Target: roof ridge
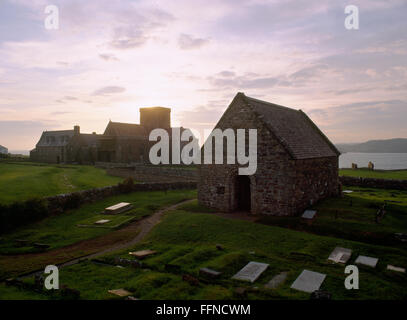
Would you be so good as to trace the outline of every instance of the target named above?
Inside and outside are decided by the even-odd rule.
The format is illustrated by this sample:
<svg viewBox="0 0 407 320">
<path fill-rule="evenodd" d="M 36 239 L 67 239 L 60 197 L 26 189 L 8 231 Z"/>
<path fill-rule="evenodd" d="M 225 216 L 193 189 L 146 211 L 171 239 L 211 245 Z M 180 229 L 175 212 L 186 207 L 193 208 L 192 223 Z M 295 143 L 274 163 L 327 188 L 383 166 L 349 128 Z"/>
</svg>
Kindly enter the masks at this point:
<svg viewBox="0 0 407 320">
<path fill-rule="evenodd" d="M 262 100 L 256 98 L 250 97 L 247 96 L 243 94 L 243 95 L 246 99 L 253 100 L 256 102 L 264 104 L 275 107 L 286 109 L 291 111 L 295 111 L 298 112 L 299 110 L 292 108 L 276 104 Z"/>
<path fill-rule="evenodd" d="M 133 123 L 122 122 L 118 122 L 110 121 L 110 123 L 117 124 L 133 125 L 141 126 L 141 124 Z"/>
</svg>

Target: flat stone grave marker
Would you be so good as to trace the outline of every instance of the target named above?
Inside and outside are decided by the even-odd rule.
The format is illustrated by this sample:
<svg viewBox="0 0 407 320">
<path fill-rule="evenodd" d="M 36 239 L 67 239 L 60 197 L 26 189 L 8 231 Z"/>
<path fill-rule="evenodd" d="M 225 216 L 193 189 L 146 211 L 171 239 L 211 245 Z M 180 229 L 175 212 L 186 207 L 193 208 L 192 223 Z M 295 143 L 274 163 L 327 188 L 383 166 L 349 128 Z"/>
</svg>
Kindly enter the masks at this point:
<svg viewBox="0 0 407 320">
<path fill-rule="evenodd" d="M 359 255 L 355 262 L 355 263 L 364 265 L 375 268 L 377 264 L 378 260 L 378 258 L 370 257 Z"/>
<path fill-rule="evenodd" d="M 326 274 L 322 274 L 320 273 L 307 270 L 303 270 L 301 274 L 298 277 L 293 283 L 291 286 L 292 289 L 294 289 L 305 292 L 310 293 L 311 293 L 319 289 L 324 280 L 326 276 Z"/>
<path fill-rule="evenodd" d="M 149 250 L 144 250 L 133 252 L 129 252 L 129 255 L 135 256 L 136 257 L 140 259 L 141 259 L 154 254 L 156 253 L 156 251 L 147 249 Z"/>
<path fill-rule="evenodd" d="M 117 214 L 122 213 L 129 210 L 133 207 L 130 203 L 125 202 L 121 202 L 121 203 L 116 204 L 107 208 L 105 208 L 105 214 Z"/>
<path fill-rule="evenodd" d="M 111 221 L 107 219 L 102 219 L 97 221 L 94 223 L 100 225 L 102 224 L 105 224 Z"/>
<path fill-rule="evenodd" d="M 344 190 L 341 192 L 346 193 L 353 193 L 353 191 L 351 190 Z"/>
<path fill-rule="evenodd" d="M 406 272 L 405 268 L 398 267 L 391 265 L 387 265 L 387 269 L 393 271 L 404 273 Z"/>
<path fill-rule="evenodd" d="M 316 215 L 316 211 L 314 210 L 305 210 L 302 216 L 302 218 L 311 220 L 314 219 L 315 215 Z"/>
<path fill-rule="evenodd" d="M 407 242 L 407 234 L 400 233 L 396 233 L 394 234 L 397 239 L 402 242 Z"/>
<path fill-rule="evenodd" d="M 288 273 L 289 272 L 283 272 L 273 277 L 265 286 L 266 288 L 273 289 L 277 288 L 278 286 L 284 282 L 287 277 Z"/>
<path fill-rule="evenodd" d="M 108 292 L 117 296 L 124 297 L 129 296 L 132 294 L 128 291 L 123 289 L 115 289 L 113 290 L 108 290 Z"/>
<path fill-rule="evenodd" d="M 350 258 L 352 254 L 352 250 L 350 249 L 340 247 L 336 247 L 332 252 L 329 257 L 328 260 L 332 261 L 336 263 L 341 263 L 346 264 L 347 262 Z"/>
<path fill-rule="evenodd" d="M 248 281 L 252 283 L 258 279 L 261 274 L 262 273 L 268 268 L 269 264 L 262 263 L 250 261 L 248 264 L 232 277 L 232 279 L 240 280 L 244 281 Z"/>
<path fill-rule="evenodd" d="M 201 276 L 213 278 L 217 278 L 223 273 L 207 268 L 201 268 L 199 271 L 199 273 Z"/>
</svg>

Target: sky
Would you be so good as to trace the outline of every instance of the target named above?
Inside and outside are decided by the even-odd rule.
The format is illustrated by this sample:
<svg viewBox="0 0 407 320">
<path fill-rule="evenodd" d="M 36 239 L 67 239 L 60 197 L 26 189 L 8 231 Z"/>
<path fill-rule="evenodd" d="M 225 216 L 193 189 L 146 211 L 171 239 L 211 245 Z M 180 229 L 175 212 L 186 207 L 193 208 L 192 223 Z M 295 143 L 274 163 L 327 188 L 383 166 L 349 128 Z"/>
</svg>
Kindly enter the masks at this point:
<svg viewBox="0 0 407 320">
<path fill-rule="evenodd" d="M 139 107 L 160 106 L 172 108 L 172 124 L 200 130 L 213 128 L 237 92 L 270 102 L 305 111 L 334 143 L 361 142 L 372 139 L 407 138 L 407 0 L 401 0 L 180 0 L 0 0 L 0 144 L 12 150 L 29 150 L 34 148 L 42 131 L 70 129 L 79 124 L 82 132 L 103 133 L 108 121 L 139 123 Z M 345 29 L 346 5 L 355 5 L 359 10 L 359 30 Z M 44 22 L 50 14 L 44 11 L 48 5 L 56 5 L 59 15 L 59 29 L 47 29 Z"/>
</svg>

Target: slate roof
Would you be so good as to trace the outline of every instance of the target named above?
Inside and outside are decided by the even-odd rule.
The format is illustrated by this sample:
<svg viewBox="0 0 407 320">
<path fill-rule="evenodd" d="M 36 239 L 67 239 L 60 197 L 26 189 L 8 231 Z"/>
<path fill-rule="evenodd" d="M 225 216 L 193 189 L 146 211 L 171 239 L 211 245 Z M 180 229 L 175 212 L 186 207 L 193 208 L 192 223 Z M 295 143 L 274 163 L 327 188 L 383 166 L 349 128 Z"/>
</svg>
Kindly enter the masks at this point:
<svg viewBox="0 0 407 320">
<path fill-rule="evenodd" d="M 105 130 L 104 135 L 115 136 L 144 136 L 146 135 L 144 127 L 138 124 L 124 123 L 114 122 L 110 121 L 107 126 Z"/>
<path fill-rule="evenodd" d="M 82 134 L 82 133 L 78 135 L 73 137 L 73 139 L 71 139 L 71 142 L 76 143 L 73 141 L 79 141 L 79 143 L 83 146 L 89 146 L 87 147 L 93 146 L 97 146 L 99 140 L 101 136 L 102 135 L 96 134 Z"/>
<path fill-rule="evenodd" d="M 74 134 L 74 130 L 62 130 L 60 131 L 44 131 L 39 141 L 36 146 L 37 147 L 61 147 L 66 146 Z"/>
<path fill-rule="evenodd" d="M 247 97 L 242 93 L 238 93 L 253 110 L 257 114 L 258 118 L 262 120 L 294 159 L 304 159 L 339 156 L 340 152 L 338 150 L 303 111 L 289 108 L 253 98 Z"/>
</svg>

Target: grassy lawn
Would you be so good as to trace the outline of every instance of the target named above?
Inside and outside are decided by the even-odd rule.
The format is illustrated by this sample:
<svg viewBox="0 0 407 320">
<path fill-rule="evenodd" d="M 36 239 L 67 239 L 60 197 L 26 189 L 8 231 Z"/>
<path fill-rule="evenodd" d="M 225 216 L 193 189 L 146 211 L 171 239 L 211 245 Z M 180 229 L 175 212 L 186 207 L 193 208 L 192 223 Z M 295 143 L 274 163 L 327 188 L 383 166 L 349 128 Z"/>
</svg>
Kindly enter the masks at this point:
<svg viewBox="0 0 407 320">
<path fill-rule="evenodd" d="M 355 187 L 344 187 L 344 189 L 353 190 L 353 193 L 345 194 L 340 198 L 335 198 L 325 199 L 313 207 L 317 212 L 317 216 L 311 225 L 305 223 L 298 217 L 263 217 L 259 222 L 270 225 L 278 226 L 330 236 L 352 240 L 391 246 L 396 245 L 402 245 L 394 238 L 394 233 L 406 233 L 407 229 L 407 192 L 395 190 L 389 190 L 362 188 Z M 387 203 L 386 214 L 379 224 L 375 222 L 375 217 L 377 210 L 386 202 Z M 407 249 L 407 244 L 401 247 Z"/>
<path fill-rule="evenodd" d="M 124 288 L 140 299 L 232 299 L 239 298 L 234 294 L 235 287 L 244 287 L 249 289 L 247 299 L 309 299 L 309 294 L 290 289 L 291 284 L 304 269 L 328 274 L 321 288 L 332 293 L 334 299 L 407 299 L 407 275 L 386 270 L 387 263 L 403 267 L 407 267 L 407 257 L 404 251 L 397 248 L 379 246 L 328 237 L 245 221 L 225 219 L 214 215 L 201 213 L 207 211 L 196 204 L 189 204 L 175 211 L 167 213 L 163 221 L 157 225 L 143 242 L 134 247 L 102 258 L 105 262 L 111 263 L 116 256 L 129 257 L 128 250 L 155 249 L 158 253 L 143 260 L 144 267 L 135 269 L 130 267 L 120 268 L 113 265 L 102 265 L 87 261 L 60 270 L 60 282 L 80 291 L 82 299 L 118 299 L 106 292 L 111 289 Z M 353 254 L 348 264 L 352 264 L 359 254 L 378 257 L 379 263 L 375 269 L 359 266 L 360 277 L 359 290 L 346 290 L 344 286 L 345 275 L 343 265 L 332 264 L 327 261 L 327 257 L 336 246 L 352 248 Z M 230 279 L 233 275 L 250 261 L 256 261 L 271 264 L 268 268 L 254 284 Z M 182 280 L 182 274 L 188 274 L 198 277 L 198 270 L 204 266 L 223 272 L 222 278 L 207 282 L 201 281 L 197 287 Z M 286 281 L 276 289 L 265 289 L 264 285 L 274 276 L 283 271 L 289 272 Z M 179 271 L 166 271 L 165 264 L 179 266 Z M 7 288 L 0 286 L 0 295 L 8 296 Z M 221 244 L 224 250 L 218 250 L 215 244 Z"/>
<path fill-rule="evenodd" d="M 0 203 L 6 204 L 16 201 L 26 200 L 30 198 L 50 196 L 63 193 L 68 193 L 76 191 L 118 184 L 123 179 L 107 175 L 104 170 L 90 166 L 68 165 L 45 165 L 34 163 L 12 163 L 0 162 Z"/>
<path fill-rule="evenodd" d="M 374 171 L 367 169 L 362 168 L 358 169 L 340 169 L 339 171 L 339 175 L 342 176 L 348 176 L 368 178 L 394 179 L 405 180 L 407 180 L 407 170 L 374 170 Z"/>
<path fill-rule="evenodd" d="M 174 190 L 170 191 L 136 192 L 129 194 L 110 197 L 98 202 L 84 205 L 78 209 L 72 210 L 58 216 L 49 217 L 42 221 L 28 226 L 23 227 L 10 234 L 3 235 L 0 244 L 0 254 L 14 254 L 34 252 L 39 251 L 31 245 L 36 242 L 50 244 L 50 250 L 76 243 L 80 241 L 100 236 L 112 231 L 111 227 L 117 226 L 127 221 L 140 219 L 151 214 L 160 208 L 175 204 L 186 199 L 193 199 L 196 195 L 196 191 L 192 190 Z M 106 207 L 121 202 L 128 202 L 133 204 L 134 208 L 127 212 L 116 215 L 106 215 L 100 214 Z M 95 227 L 94 222 L 103 219 L 107 219 L 112 221 L 102 227 Z M 15 240 L 18 239 L 27 240 L 31 243 L 27 246 L 19 247 Z M 86 224 L 91 227 L 78 227 L 78 224 Z"/>
</svg>

